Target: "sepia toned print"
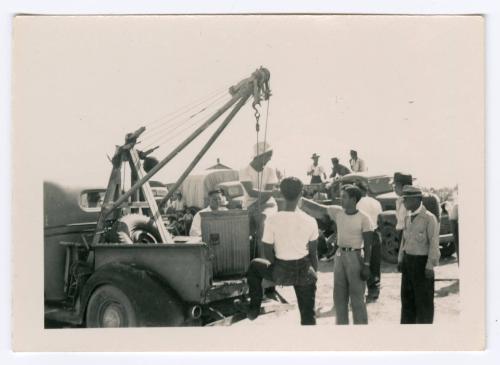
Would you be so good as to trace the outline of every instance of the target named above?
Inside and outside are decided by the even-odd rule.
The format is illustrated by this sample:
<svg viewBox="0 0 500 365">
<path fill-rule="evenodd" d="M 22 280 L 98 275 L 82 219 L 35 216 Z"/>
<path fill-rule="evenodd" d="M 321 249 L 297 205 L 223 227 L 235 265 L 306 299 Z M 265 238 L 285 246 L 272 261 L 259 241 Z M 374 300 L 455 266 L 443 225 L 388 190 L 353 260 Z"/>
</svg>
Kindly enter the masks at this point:
<svg viewBox="0 0 500 365">
<path fill-rule="evenodd" d="M 394 327 L 410 335 L 432 334 L 417 347 L 407 342 L 393 347 L 400 349 L 433 348 L 442 331 L 480 323 L 467 335 L 480 345 L 483 313 L 471 309 L 482 302 L 482 284 L 473 288 L 466 271 L 482 260 L 483 241 L 476 241 L 474 254 L 464 238 L 483 235 L 467 230 L 468 205 L 479 182 L 464 179 L 462 161 L 470 155 L 480 178 L 482 169 L 482 48 L 481 17 L 259 16 L 155 17 L 72 18 L 18 17 L 15 49 L 14 110 L 15 150 L 35 135 L 35 117 L 43 117 L 43 142 L 36 154 L 35 178 L 21 184 L 39 184 L 33 193 L 38 199 L 43 244 L 37 249 L 44 300 L 35 300 L 44 309 L 31 336 L 48 339 L 78 330 L 78 336 L 98 335 L 101 327 L 139 328 L 146 336 L 153 331 L 197 331 L 200 335 L 261 332 L 316 331 L 369 331 L 372 326 Z M 359 348 L 347 338 L 331 347 L 323 341 L 302 343 L 299 349 Z M 253 349 L 285 349 L 286 336 L 278 338 Z M 478 73 L 461 73 L 465 55 L 472 58 Z M 466 43 L 454 32 L 474 29 Z M 21 331 L 30 331 L 27 317 L 18 321 Z M 44 29 L 40 42 L 33 44 L 35 31 Z M 138 344 L 138 348 L 151 349 L 169 345 Z M 38 55 L 39 63 L 29 64 L 27 56 Z M 475 138 L 475 144 L 462 144 L 463 138 Z M 207 349 L 223 349 L 233 338 L 226 342 Z M 56 31 L 59 26 L 69 30 L 64 36 Z M 35 157 L 30 146 L 24 153 Z M 245 31 L 257 28 L 252 37 Z M 240 31 L 227 33 L 234 26 Z"/>
</svg>

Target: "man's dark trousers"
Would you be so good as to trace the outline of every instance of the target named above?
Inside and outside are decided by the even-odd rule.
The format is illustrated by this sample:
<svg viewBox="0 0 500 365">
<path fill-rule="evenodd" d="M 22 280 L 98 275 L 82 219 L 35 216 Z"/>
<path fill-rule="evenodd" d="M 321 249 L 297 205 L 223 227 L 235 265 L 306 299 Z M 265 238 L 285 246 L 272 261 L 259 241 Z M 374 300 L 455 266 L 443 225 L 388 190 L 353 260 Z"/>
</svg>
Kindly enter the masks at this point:
<svg viewBox="0 0 500 365">
<path fill-rule="evenodd" d="M 433 323 L 434 309 L 434 278 L 425 278 L 425 268 L 428 256 L 423 256 L 409 255 L 405 253 L 403 258 L 402 267 L 401 299 L 402 303 L 401 318 L 401 324 L 429 324 Z"/>
<path fill-rule="evenodd" d="M 247 274 L 247 281 L 249 286 L 250 306 L 250 310 L 259 313 L 263 295 L 262 290 L 262 279 L 272 280 L 276 285 L 293 285 L 296 295 L 301 318 L 301 325 L 315 325 L 315 303 L 316 283 L 317 277 L 308 257 L 297 260 L 282 260 L 276 259 L 273 264 L 267 260 L 258 258 L 251 261 Z"/>
<path fill-rule="evenodd" d="M 378 233 L 376 232 L 374 235 L 372 246 L 370 265 L 371 274 L 369 279 L 367 281 L 368 292 L 368 296 L 376 300 L 379 296 L 380 291 L 381 265 L 381 245 Z"/>
</svg>

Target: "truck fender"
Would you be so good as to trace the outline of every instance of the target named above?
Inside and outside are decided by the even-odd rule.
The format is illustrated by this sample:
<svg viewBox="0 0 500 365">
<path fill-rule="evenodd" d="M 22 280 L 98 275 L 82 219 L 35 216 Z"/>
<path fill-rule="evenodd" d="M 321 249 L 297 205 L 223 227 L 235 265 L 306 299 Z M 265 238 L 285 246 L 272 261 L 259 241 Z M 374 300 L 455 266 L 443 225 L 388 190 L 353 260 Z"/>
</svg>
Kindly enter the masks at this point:
<svg viewBox="0 0 500 365">
<path fill-rule="evenodd" d="M 138 327 L 147 326 L 181 326 L 186 320 L 185 305 L 173 289 L 166 283 L 153 273 L 139 267 L 128 264 L 118 263 L 111 263 L 103 266 L 93 273 L 84 286 L 80 296 L 82 319 L 84 319 L 87 306 L 90 298 L 95 289 L 103 285 L 110 285 L 119 289 L 129 298 L 136 313 Z"/>
</svg>

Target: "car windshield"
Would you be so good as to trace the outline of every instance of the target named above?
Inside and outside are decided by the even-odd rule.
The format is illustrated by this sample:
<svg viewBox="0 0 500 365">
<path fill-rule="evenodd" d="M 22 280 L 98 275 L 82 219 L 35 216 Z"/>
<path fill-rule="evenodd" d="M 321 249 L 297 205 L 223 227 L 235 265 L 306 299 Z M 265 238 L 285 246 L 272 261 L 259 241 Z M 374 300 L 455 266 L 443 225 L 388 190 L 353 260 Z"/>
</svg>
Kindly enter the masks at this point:
<svg viewBox="0 0 500 365">
<path fill-rule="evenodd" d="M 393 187 L 390 183 L 390 177 L 381 177 L 377 178 L 372 178 L 368 180 L 369 188 L 370 191 L 374 194 L 381 194 L 391 192 L 393 191 Z"/>
</svg>

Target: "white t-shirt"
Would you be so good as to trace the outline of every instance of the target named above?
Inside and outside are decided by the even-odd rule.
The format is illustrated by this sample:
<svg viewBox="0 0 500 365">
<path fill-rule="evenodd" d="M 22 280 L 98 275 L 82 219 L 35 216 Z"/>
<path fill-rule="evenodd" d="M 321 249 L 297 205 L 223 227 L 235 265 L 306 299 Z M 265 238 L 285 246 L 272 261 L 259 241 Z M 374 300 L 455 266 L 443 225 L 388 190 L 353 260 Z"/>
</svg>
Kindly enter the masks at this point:
<svg viewBox="0 0 500 365">
<path fill-rule="evenodd" d="M 262 242 L 274 245 L 275 254 L 278 259 L 285 260 L 297 260 L 309 255 L 308 246 L 308 242 L 318 239 L 318 228 L 316 220 L 298 208 L 296 211 L 281 211 L 269 217 L 266 221 L 262 238 Z"/>
<path fill-rule="evenodd" d="M 309 168 L 308 172 L 313 174 L 311 175 L 314 176 L 324 176 L 322 175 L 326 173 L 325 172 L 324 168 L 320 165 L 314 166 L 314 164 L 312 164 Z"/>
<path fill-rule="evenodd" d="M 357 209 L 367 214 L 371 221 L 374 230 L 377 229 L 378 225 L 377 223 L 379 214 L 382 213 L 382 207 L 379 201 L 369 196 L 366 196 L 361 198 L 357 205 Z"/>
<path fill-rule="evenodd" d="M 356 214 L 350 215 L 346 214 L 344 210 L 337 206 L 330 206 L 326 208 L 331 219 L 335 221 L 337 226 L 337 243 L 339 247 L 348 247 L 358 249 L 363 248 L 363 238 L 362 233 L 369 232 L 374 230 L 370 219 L 367 214 L 359 210 Z"/>
<path fill-rule="evenodd" d="M 267 184 L 277 184 L 278 181 L 275 169 L 266 165 L 261 173 L 257 172 L 251 165 L 249 165 L 243 169 L 239 171 L 239 180 L 242 182 L 246 181 L 252 183 L 253 189 L 258 190 L 265 190 Z M 243 207 L 244 209 L 248 208 L 251 204 L 257 200 L 257 198 L 250 197 L 244 188 L 244 194 Z M 278 206 L 274 198 L 270 197 L 266 203 L 271 204 L 269 205 Z"/>
<path fill-rule="evenodd" d="M 397 220 L 396 227 L 397 230 L 401 230 L 404 229 L 406 216 L 408 215 L 408 213 L 405 206 L 404 207 L 403 198 L 399 196 L 396 200 L 396 216 Z"/>
<path fill-rule="evenodd" d="M 363 172 L 367 170 L 364 160 L 358 157 L 356 160 L 351 159 L 350 161 L 351 169 L 354 172 Z"/>
<path fill-rule="evenodd" d="M 202 234 L 201 229 L 201 217 L 200 213 L 205 212 L 211 212 L 212 210 L 209 206 L 197 212 L 193 218 L 189 234 L 191 236 L 200 236 L 200 238 Z M 223 211 L 228 209 L 224 207 L 219 207 L 218 210 Z"/>
</svg>

